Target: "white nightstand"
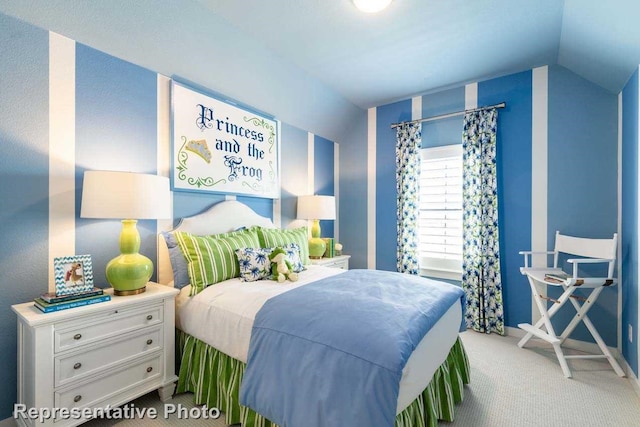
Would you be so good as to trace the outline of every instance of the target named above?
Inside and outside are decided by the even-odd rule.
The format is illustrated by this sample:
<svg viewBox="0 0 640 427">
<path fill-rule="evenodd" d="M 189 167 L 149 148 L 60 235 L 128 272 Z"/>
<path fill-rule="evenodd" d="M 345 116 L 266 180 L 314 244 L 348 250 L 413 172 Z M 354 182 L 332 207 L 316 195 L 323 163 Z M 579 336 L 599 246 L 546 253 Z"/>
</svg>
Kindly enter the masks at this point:
<svg viewBox="0 0 640 427">
<path fill-rule="evenodd" d="M 311 264 L 315 265 L 319 265 L 334 268 L 338 268 L 346 270 L 350 269 L 349 268 L 349 263 L 350 255 L 341 255 L 330 258 L 311 259 Z"/>
<path fill-rule="evenodd" d="M 144 293 L 130 296 L 113 296 L 112 289 L 104 290 L 112 295 L 111 301 L 49 313 L 41 313 L 32 302 L 11 306 L 18 316 L 18 388 L 17 403 L 30 408 L 69 408 L 84 413 L 80 408 L 101 408 L 118 406 L 158 388 L 162 401 L 171 399 L 175 386 L 175 333 L 174 326 L 176 289 L 149 282 Z M 86 422 L 87 418 L 75 419 L 57 415 L 55 427 L 67 427 Z M 36 420 L 19 417 L 16 422 L 22 426 L 54 426 L 54 418 L 41 423 Z"/>
</svg>

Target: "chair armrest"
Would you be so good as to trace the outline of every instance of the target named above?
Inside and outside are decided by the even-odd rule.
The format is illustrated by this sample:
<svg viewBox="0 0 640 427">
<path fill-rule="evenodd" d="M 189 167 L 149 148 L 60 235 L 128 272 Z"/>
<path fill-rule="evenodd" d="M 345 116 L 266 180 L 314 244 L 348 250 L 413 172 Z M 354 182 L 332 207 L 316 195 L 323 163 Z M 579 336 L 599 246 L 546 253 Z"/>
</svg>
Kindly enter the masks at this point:
<svg viewBox="0 0 640 427">
<path fill-rule="evenodd" d="M 554 254 L 557 252 L 553 251 L 519 251 L 519 254 L 524 256 L 524 268 L 529 268 L 529 259 L 527 255 L 531 256 L 534 255 L 547 255 Z"/>
<path fill-rule="evenodd" d="M 608 259 L 588 258 L 584 258 L 580 259 L 569 259 L 566 261 L 573 264 L 573 278 L 577 278 L 578 276 L 578 268 L 579 264 L 584 263 L 608 263 L 614 261 L 613 259 Z"/>
<path fill-rule="evenodd" d="M 578 264 L 579 263 L 601 263 L 615 261 L 612 259 L 605 259 L 589 258 L 585 258 L 583 259 L 568 259 L 567 262 L 572 263 Z"/>
</svg>

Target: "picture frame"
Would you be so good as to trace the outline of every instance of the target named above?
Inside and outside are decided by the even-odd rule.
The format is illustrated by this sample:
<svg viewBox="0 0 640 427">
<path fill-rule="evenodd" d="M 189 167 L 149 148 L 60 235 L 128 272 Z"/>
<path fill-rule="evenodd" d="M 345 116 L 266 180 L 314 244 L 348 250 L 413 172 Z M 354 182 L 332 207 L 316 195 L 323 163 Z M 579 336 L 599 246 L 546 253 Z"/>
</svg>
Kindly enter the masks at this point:
<svg viewBox="0 0 640 427">
<path fill-rule="evenodd" d="M 78 255 L 59 257 L 54 257 L 54 274 L 55 290 L 56 296 L 61 296 L 75 294 L 89 291 L 94 288 L 92 264 L 91 255 L 86 254 L 84 255 Z"/>
<path fill-rule="evenodd" d="M 273 117 L 243 106 L 215 97 L 172 80 L 171 87 L 171 190 L 176 191 L 184 191 L 225 194 L 275 199 L 280 198 L 280 122 Z"/>
</svg>

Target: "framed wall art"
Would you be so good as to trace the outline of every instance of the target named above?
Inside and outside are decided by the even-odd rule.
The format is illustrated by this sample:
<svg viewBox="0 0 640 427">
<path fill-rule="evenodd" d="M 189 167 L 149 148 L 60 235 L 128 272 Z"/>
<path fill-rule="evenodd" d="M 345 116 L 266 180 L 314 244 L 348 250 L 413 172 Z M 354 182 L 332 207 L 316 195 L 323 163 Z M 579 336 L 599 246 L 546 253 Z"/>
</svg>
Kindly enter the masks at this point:
<svg viewBox="0 0 640 427">
<path fill-rule="evenodd" d="M 72 256 L 58 257 L 54 258 L 54 272 L 55 292 L 57 296 L 74 294 L 92 290 L 94 286 L 91 255 L 74 255 Z"/>
<path fill-rule="evenodd" d="M 171 92 L 172 106 L 172 161 L 171 182 L 173 191 L 187 191 L 210 192 L 278 199 L 280 195 L 279 152 L 279 123 L 273 119 L 196 91 L 172 80 Z"/>
</svg>

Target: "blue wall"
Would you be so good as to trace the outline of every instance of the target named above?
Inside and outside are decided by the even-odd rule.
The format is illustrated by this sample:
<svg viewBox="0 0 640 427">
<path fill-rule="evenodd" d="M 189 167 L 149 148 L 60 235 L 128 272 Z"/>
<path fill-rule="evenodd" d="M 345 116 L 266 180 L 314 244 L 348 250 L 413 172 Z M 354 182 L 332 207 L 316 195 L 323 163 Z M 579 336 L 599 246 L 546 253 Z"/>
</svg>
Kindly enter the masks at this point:
<svg viewBox="0 0 640 427">
<path fill-rule="evenodd" d="M 561 67 L 550 67 L 549 74 L 548 208 L 548 234 L 549 250 L 553 249 L 556 229 L 570 235 L 597 238 L 611 238 L 617 231 L 617 144 L 618 102 L 616 96 Z M 589 316 L 609 346 L 617 347 L 618 299 L 619 286 L 604 289 Z M 553 319 L 557 331 L 562 331 L 575 314 L 574 308 L 568 304 Z M 582 321 L 571 336 L 576 339 L 595 342 Z M 606 266 L 602 264 L 583 273 L 597 275 L 606 274 Z M 558 298 L 563 291 L 557 287 L 549 286 L 547 295 Z M 561 266 L 570 273 L 571 267 L 565 263 Z M 576 294 L 587 296 L 587 291 Z"/>
<path fill-rule="evenodd" d="M 411 120 L 411 99 L 377 108 L 376 155 L 376 268 L 380 270 L 397 271 L 397 248 L 396 171 L 395 159 L 396 131 L 389 126 L 394 123 Z"/>
<path fill-rule="evenodd" d="M 551 235 L 558 229 L 588 237 L 610 236 L 616 231 L 617 217 L 617 118 L 616 97 L 561 67 L 549 67 L 548 110 L 548 227 L 547 232 Z M 518 251 L 530 249 L 532 244 L 532 136 L 534 121 L 532 104 L 534 87 L 532 71 L 527 71 L 477 83 L 477 101 L 479 106 L 506 102 L 506 108 L 499 110 L 497 144 L 497 161 L 501 264 L 505 321 L 506 326 L 517 327 L 518 323 L 531 322 L 532 305 L 529 285 L 519 271 L 523 261 Z M 376 139 L 376 218 L 375 231 L 376 265 L 377 269 L 396 270 L 396 244 L 395 134 L 389 124 L 411 119 L 411 99 L 376 107 L 375 135 Z M 591 318 L 608 344 L 615 347 L 617 340 L 617 289 L 606 290 Z M 465 86 L 422 96 L 422 113 L 425 117 L 463 110 L 465 103 Z M 461 142 L 462 120 L 458 118 L 423 123 L 423 146 L 445 145 Z M 366 223 L 366 204 L 359 216 L 342 218 L 341 229 L 349 229 Z M 572 174 L 561 166 L 573 154 L 572 162 L 590 165 L 579 173 Z M 567 205 L 567 201 L 589 205 L 584 214 L 563 207 L 556 209 L 558 205 Z M 361 234 L 342 234 L 343 243 L 350 247 Z M 577 226 L 576 215 L 590 215 Z M 590 338 L 579 331 L 573 338 L 584 339 Z M 555 321 L 560 325 L 565 321 L 564 312 Z M 567 315 L 573 317 L 572 307 L 567 307 Z M 358 169 L 367 175 L 366 165 Z M 548 243 L 551 249 L 555 241 L 551 238 Z M 341 170 L 341 181 L 346 174 Z M 366 175 L 359 182 L 366 182 Z M 363 143 L 359 150 L 367 148 Z M 594 166 L 600 162 L 602 167 Z"/>
<path fill-rule="evenodd" d="M 516 327 L 518 323 L 531 322 L 531 298 L 527 282 L 519 272 L 522 262 L 522 258 L 518 251 L 531 249 L 531 189 L 532 99 L 532 73 L 528 71 L 478 83 L 478 105 L 492 105 L 505 101 L 507 106 L 498 112 L 497 161 L 500 258 L 503 292 L 505 326 Z"/>
<path fill-rule="evenodd" d="M 267 112 L 292 125 L 337 141 L 341 140 L 343 132 L 351 126 L 352 120 L 361 114 L 362 110 L 317 79 L 291 62 L 282 60 L 280 56 L 240 30 L 231 22 L 214 12 L 214 8 L 199 1 L 143 0 L 124 2 L 100 2 L 80 0 L 38 2 L 22 1 L 0 1 L 0 12 L 26 21 L 36 26 L 52 30 L 67 37 L 166 76 L 178 76 L 262 111 Z"/>
<path fill-rule="evenodd" d="M 87 170 L 110 170 L 157 174 L 157 122 L 156 118 L 157 104 L 157 75 L 150 71 L 113 57 L 81 44 L 76 44 L 76 244 L 76 254 L 92 254 L 95 281 L 99 284 L 106 283 L 105 265 L 119 250 L 118 236 L 122 227 L 119 220 L 80 219 L 83 174 Z M 142 220 L 137 223 L 141 238 L 141 253 L 155 261 L 157 251 L 155 234 L 156 221 Z M 97 245 L 96 236 L 100 239 Z"/>
<path fill-rule="evenodd" d="M 0 375 L 3 391 L 0 395 L 0 420 L 11 416 L 16 390 L 16 318 L 9 306 L 31 300 L 48 289 L 49 228 L 56 225 L 49 212 L 49 184 L 51 179 L 49 167 L 49 59 L 58 52 L 49 52 L 49 32 L 0 14 L 0 81 L 3 87 L 0 98 L 0 171 L 2 175 L 0 194 L 6 202 L 0 209 L 0 227 L 8 243 L 0 250 L 1 280 L 5 287 L 0 302 L 0 318 L 4 325 L 0 332 L 0 363 L 3 367 Z M 107 262 L 119 252 L 118 237 L 121 227 L 120 222 L 79 218 L 83 171 L 97 169 L 157 173 L 158 144 L 158 74 L 85 45 L 71 41 L 75 49 L 75 85 L 75 139 L 68 142 L 75 147 L 75 231 L 70 238 L 75 240 L 76 254 L 91 254 L 97 286 L 107 286 L 104 270 Z M 295 216 L 295 196 L 308 193 L 312 183 L 321 194 L 334 195 L 334 173 L 338 166 L 334 161 L 335 142 L 315 135 L 313 153 L 306 148 L 309 133 L 282 122 L 281 143 L 282 202 L 280 212 L 285 227 Z M 224 199 L 224 195 L 183 192 L 174 192 L 174 219 L 195 214 Z M 141 252 L 156 262 L 156 221 L 145 220 L 138 223 L 141 236 Z M 263 216 L 274 217 L 274 201 L 268 199 L 237 197 Z M 326 223 L 326 235 L 333 235 L 333 220 Z M 313 161 L 315 174 L 310 177 L 306 168 Z"/>
<path fill-rule="evenodd" d="M 368 165 L 367 124 L 367 114 L 363 114 L 351 123 L 350 131 L 340 145 L 340 165 L 339 188 L 340 210 L 339 214 L 340 234 L 340 241 L 343 245 L 343 252 L 351 255 L 350 262 L 350 268 L 367 268 L 367 261 L 369 236 L 367 222 L 367 196 L 369 191 L 367 172 Z"/>
<path fill-rule="evenodd" d="M 638 331 L 638 281 L 639 275 L 638 226 L 638 186 L 639 178 L 638 174 L 639 114 L 639 73 L 637 69 L 622 91 L 622 218 L 621 231 L 622 253 L 622 354 L 638 378 L 638 339 L 640 335 Z M 628 325 L 632 326 L 634 332 L 632 343 L 628 339 Z"/>
<path fill-rule="evenodd" d="M 314 139 L 314 194 L 331 196 L 335 195 L 334 190 L 335 186 L 334 169 L 334 143 L 315 134 Z M 321 237 L 334 237 L 334 220 L 321 220 L 320 224 L 322 232 Z"/>
<path fill-rule="evenodd" d="M 32 27 L 0 14 L 0 81 L 2 86 L 0 99 L 0 196 L 3 201 L 0 211 L 0 231 L 6 243 L 0 247 L 0 282 L 2 286 L 2 297 L 0 301 L 0 354 L 0 381 L 3 391 L 0 395 L 0 420 L 9 417 L 15 400 L 16 382 L 16 318 L 9 306 L 13 304 L 29 300 L 47 288 L 48 276 L 48 178 L 49 170 L 48 125 L 48 32 Z"/>
<path fill-rule="evenodd" d="M 426 148 L 456 144 L 462 144 L 462 136 L 463 116 L 454 117 L 432 121 L 422 123 L 422 147 Z M 465 106 L 465 89 L 462 85 L 461 87 L 456 88 L 422 96 L 422 113 L 421 117 L 432 117 L 458 111 L 464 110 Z"/>
</svg>

